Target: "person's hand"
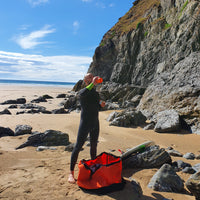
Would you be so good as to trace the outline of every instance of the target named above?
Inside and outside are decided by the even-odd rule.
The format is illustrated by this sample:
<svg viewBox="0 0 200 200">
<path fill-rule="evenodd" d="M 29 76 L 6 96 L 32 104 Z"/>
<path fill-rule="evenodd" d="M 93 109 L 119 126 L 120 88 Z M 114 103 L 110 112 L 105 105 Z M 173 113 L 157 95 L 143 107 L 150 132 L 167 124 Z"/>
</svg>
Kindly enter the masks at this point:
<svg viewBox="0 0 200 200">
<path fill-rule="evenodd" d="M 93 77 L 92 83 L 95 85 L 99 84 L 98 83 L 97 80 L 100 78 L 98 76 L 94 76 L 96 77 Z"/>
<path fill-rule="evenodd" d="M 99 102 L 101 107 L 103 107 L 101 108 L 105 107 L 105 101 L 100 100 L 100 102 Z"/>
</svg>

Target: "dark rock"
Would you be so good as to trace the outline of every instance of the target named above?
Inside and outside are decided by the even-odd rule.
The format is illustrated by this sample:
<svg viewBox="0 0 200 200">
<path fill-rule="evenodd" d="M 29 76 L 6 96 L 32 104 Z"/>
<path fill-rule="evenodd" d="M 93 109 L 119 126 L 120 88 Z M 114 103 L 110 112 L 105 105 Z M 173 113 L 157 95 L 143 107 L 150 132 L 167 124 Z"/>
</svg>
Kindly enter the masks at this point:
<svg viewBox="0 0 200 200">
<path fill-rule="evenodd" d="M 184 185 L 183 181 L 176 173 L 171 166 L 172 165 L 166 164 L 164 164 L 154 175 L 151 179 L 148 185 L 148 187 L 156 191 L 167 192 L 183 192 L 184 190 Z"/>
<path fill-rule="evenodd" d="M 172 166 L 177 168 L 179 172 L 181 170 L 182 170 L 187 167 L 191 167 L 191 164 L 183 162 L 182 160 L 176 160 L 178 161 L 174 161 L 172 164 Z"/>
<path fill-rule="evenodd" d="M 200 159 L 200 154 L 198 155 L 196 155 L 196 159 Z"/>
<path fill-rule="evenodd" d="M 124 169 L 125 168 L 153 168 L 162 166 L 165 163 L 172 163 L 171 158 L 167 152 L 162 148 L 160 150 L 159 146 L 150 146 L 152 147 L 148 147 L 143 153 L 139 153 L 135 155 L 132 155 L 128 158 L 122 161 Z"/>
<path fill-rule="evenodd" d="M 15 129 L 15 133 L 14 134 L 15 136 L 27 134 L 31 134 L 32 128 L 30 125 L 17 125 Z"/>
<path fill-rule="evenodd" d="M 0 126 L 0 137 L 7 136 L 14 136 L 14 131 L 9 128 L 5 128 Z"/>
<path fill-rule="evenodd" d="M 53 99 L 53 97 L 47 94 L 46 94 L 42 96 L 42 98 L 47 99 Z"/>
<path fill-rule="evenodd" d="M 31 103 L 38 103 L 43 102 L 47 102 L 47 100 L 42 96 L 40 97 L 39 97 L 35 99 L 32 100 Z"/>
<path fill-rule="evenodd" d="M 21 112 L 16 112 L 16 115 L 23 114 L 26 112 L 24 111 L 19 111 Z"/>
<path fill-rule="evenodd" d="M 6 114 L 11 115 L 11 113 L 7 108 L 5 109 L 4 110 L 0 112 L 0 115 L 2 115 Z"/>
<path fill-rule="evenodd" d="M 66 114 L 70 112 L 68 111 L 67 111 L 63 108 L 58 109 L 52 110 L 52 113 L 55 114 Z"/>
<path fill-rule="evenodd" d="M 28 138 L 26 142 L 16 148 L 17 149 L 23 148 L 27 146 L 65 146 L 69 144 L 69 135 L 65 133 L 59 132 L 61 131 L 51 130 L 47 130 L 43 133 L 36 133 L 32 135 L 29 137 Z"/>
<path fill-rule="evenodd" d="M 187 153 L 182 156 L 187 159 L 194 160 L 195 158 L 195 154 L 191 153 Z"/>
<path fill-rule="evenodd" d="M 129 180 L 133 189 L 135 195 L 136 193 L 137 195 L 137 197 L 140 198 L 142 197 L 143 193 L 142 189 L 139 182 L 134 179 L 131 177 L 130 176 Z"/>
<path fill-rule="evenodd" d="M 17 105 L 13 104 L 15 105 L 11 105 L 7 108 L 12 109 L 16 109 L 17 107 Z"/>
<path fill-rule="evenodd" d="M 67 109 L 74 109 L 75 110 L 78 106 L 79 102 L 78 101 L 78 96 L 72 96 L 68 98 L 67 98 L 65 102 L 64 103 L 64 108 Z"/>
<path fill-rule="evenodd" d="M 185 173 L 194 174 L 196 171 L 192 168 L 194 167 L 186 167 L 181 171 Z"/>
<path fill-rule="evenodd" d="M 8 104 L 22 104 L 26 103 L 26 99 L 24 98 L 19 98 L 15 100 L 8 100 L 0 104 L 3 104 L 1 105 Z"/>
<path fill-rule="evenodd" d="M 85 85 L 83 81 L 84 80 L 79 80 L 75 85 L 72 90 L 73 91 L 75 91 L 76 92 L 85 87 Z"/>
<path fill-rule="evenodd" d="M 195 174 L 191 175 L 189 179 L 187 180 L 186 185 L 187 189 L 195 196 L 196 200 L 200 200 L 200 171 L 196 172 Z"/>
<path fill-rule="evenodd" d="M 183 157 L 183 154 L 177 151 L 178 150 L 170 149 L 172 150 L 167 150 L 168 153 L 172 156 L 179 157 Z"/>
<path fill-rule="evenodd" d="M 59 94 L 55 97 L 58 98 L 65 98 L 66 96 L 66 94 Z"/>
</svg>

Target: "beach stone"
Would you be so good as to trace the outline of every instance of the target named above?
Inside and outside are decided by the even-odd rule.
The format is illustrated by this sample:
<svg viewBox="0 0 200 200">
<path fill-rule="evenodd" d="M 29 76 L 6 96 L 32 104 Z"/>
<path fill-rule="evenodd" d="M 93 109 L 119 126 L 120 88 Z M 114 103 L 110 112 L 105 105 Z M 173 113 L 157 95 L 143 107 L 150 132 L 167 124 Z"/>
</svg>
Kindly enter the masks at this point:
<svg viewBox="0 0 200 200">
<path fill-rule="evenodd" d="M 189 179 L 187 180 L 186 185 L 187 189 L 195 196 L 196 200 L 200 200 L 200 171 L 196 172 L 195 174 L 191 175 Z"/>
<path fill-rule="evenodd" d="M 5 109 L 4 110 L 0 112 L 0 115 L 2 115 L 6 114 L 11 115 L 11 113 L 7 108 Z"/>
<path fill-rule="evenodd" d="M 16 109 L 17 107 L 17 105 L 15 104 L 11 105 L 7 108 L 12 109 Z"/>
<path fill-rule="evenodd" d="M 64 108 L 67 109 L 76 109 L 78 105 L 78 96 L 72 95 L 68 97 L 64 103 Z"/>
<path fill-rule="evenodd" d="M 148 187 L 156 191 L 167 192 L 182 192 L 184 189 L 184 184 L 182 179 L 178 176 L 174 170 L 171 165 L 168 164 L 164 164 L 154 175 L 151 179 L 148 185 Z"/>
<path fill-rule="evenodd" d="M 0 125 L 0 137 L 7 136 L 14 136 L 14 131 L 9 128 L 1 127 Z"/>
<path fill-rule="evenodd" d="M 39 97 L 35 99 L 31 100 L 31 103 L 38 103 L 43 102 L 47 102 L 47 100 L 42 96 Z"/>
<path fill-rule="evenodd" d="M 3 104 L 1 105 L 8 104 L 22 104 L 26 103 L 26 99 L 24 98 L 18 98 L 15 100 L 7 100 L 0 104 Z"/>
<path fill-rule="evenodd" d="M 139 153 L 131 156 L 123 160 L 122 159 L 123 167 L 124 168 L 153 168 L 162 166 L 165 163 L 171 163 L 172 161 L 170 156 L 162 147 L 160 150 L 159 146 L 155 145 L 156 146 L 151 146 L 147 148 L 146 149 L 143 153 Z"/>
<path fill-rule="evenodd" d="M 44 99 L 53 99 L 53 97 L 47 94 L 46 94 L 42 96 Z"/>
<path fill-rule="evenodd" d="M 59 94 L 55 97 L 58 98 L 65 98 L 66 96 L 66 94 Z"/>
<path fill-rule="evenodd" d="M 179 157 L 183 157 L 183 154 L 178 151 L 174 150 L 175 149 L 171 149 L 166 151 L 172 156 Z"/>
<path fill-rule="evenodd" d="M 187 159 L 194 160 L 195 158 L 195 154 L 193 153 L 187 153 L 182 156 Z"/>
<path fill-rule="evenodd" d="M 19 111 L 15 113 L 17 114 L 16 115 L 27 113 L 24 111 Z"/>
<path fill-rule="evenodd" d="M 53 130 L 47 130 L 43 133 L 36 133 L 32 135 L 29 137 L 28 138 L 26 142 L 16 148 L 16 149 L 20 149 L 25 147 L 28 146 L 67 146 L 69 143 L 69 135 L 67 133 L 63 133 L 59 131 Z"/>
<path fill-rule="evenodd" d="M 182 172 L 192 174 L 196 173 L 196 172 L 193 167 L 185 167 L 182 171 Z"/>
<path fill-rule="evenodd" d="M 15 133 L 14 134 L 15 136 L 27 134 L 31 134 L 32 128 L 30 125 L 17 125 L 15 129 Z"/>
<path fill-rule="evenodd" d="M 190 163 L 187 163 L 181 160 L 176 160 L 178 161 L 174 161 L 172 164 L 172 165 L 176 170 L 177 168 L 177 172 L 178 171 L 182 170 L 187 167 L 192 167 Z"/>
<path fill-rule="evenodd" d="M 52 110 L 52 114 L 66 114 L 70 112 L 68 111 L 67 111 L 63 108 L 58 108 L 60 109 L 56 109 Z"/>
<path fill-rule="evenodd" d="M 196 159 L 200 159 L 200 154 L 198 155 L 196 155 Z"/>
<path fill-rule="evenodd" d="M 154 128 L 154 131 L 160 133 L 171 132 L 175 132 L 180 130 L 181 129 L 180 124 L 180 118 L 178 113 L 174 110 L 167 110 L 160 112 L 153 117 L 156 118 L 156 122 L 157 121 Z"/>
<path fill-rule="evenodd" d="M 135 195 L 136 193 L 139 199 L 140 198 L 141 198 L 143 194 L 143 193 L 140 183 L 131 177 L 129 177 L 129 180 L 133 189 Z"/>
</svg>

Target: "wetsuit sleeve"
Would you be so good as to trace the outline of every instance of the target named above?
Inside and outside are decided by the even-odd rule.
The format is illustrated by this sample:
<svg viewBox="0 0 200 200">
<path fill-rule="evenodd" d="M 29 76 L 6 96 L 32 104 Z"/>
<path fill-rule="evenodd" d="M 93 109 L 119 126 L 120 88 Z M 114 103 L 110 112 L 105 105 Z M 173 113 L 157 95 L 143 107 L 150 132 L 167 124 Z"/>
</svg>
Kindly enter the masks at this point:
<svg viewBox="0 0 200 200">
<path fill-rule="evenodd" d="M 88 94 L 92 89 L 94 86 L 93 82 L 92 84 L 91 82 L 89 85 L 81 90 L 80 91 L 79 93 L 80 97 L 84 97 L 88 95 Z"/>
<path fill-rule="evenodd" d="M 93 82 L 92 84 L 91 82 L 86 88 L 89 90 L 91 90 L 94 86 Z"/>
</svg>

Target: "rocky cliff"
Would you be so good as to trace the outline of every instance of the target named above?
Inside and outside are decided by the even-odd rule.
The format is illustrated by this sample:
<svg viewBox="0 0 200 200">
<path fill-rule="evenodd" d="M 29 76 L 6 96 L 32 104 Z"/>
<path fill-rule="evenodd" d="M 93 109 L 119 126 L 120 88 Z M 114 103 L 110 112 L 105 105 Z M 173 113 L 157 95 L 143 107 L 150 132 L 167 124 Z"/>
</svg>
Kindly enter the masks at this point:
<svg viewBox="0 0 200 200">
<path fill-rule="evenodd" d="M 141 111 L 149 118 L 157 112 L 169 109 L 175 109 L 192 128 L 193 132 L 200 133 L 200 0 L 138 0 L 133 3 L 133 7 L 105 34 L 100 44 L 96 49 L 93 57 L 93 61 L 87 71 L 104 78 L 104 84 L 100 90 L 102 95 L 105 99 L 109 99 L 120 102 L 122 106 L 128 101 L 136 103 L 132 105 Z"/>
</svg>

